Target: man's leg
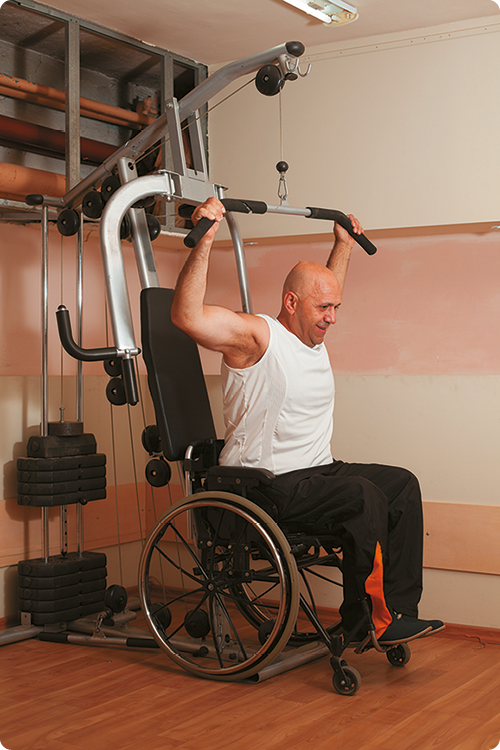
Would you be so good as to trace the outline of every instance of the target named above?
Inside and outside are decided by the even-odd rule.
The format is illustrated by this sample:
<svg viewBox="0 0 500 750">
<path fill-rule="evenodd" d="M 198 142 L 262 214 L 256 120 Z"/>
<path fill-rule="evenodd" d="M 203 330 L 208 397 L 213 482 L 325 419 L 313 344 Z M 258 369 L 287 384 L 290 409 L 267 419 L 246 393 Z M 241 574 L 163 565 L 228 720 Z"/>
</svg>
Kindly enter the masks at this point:
<svg viewBox="0 0 500 750">
<path fill-rule="evenodd" d="M 423 526 L 422 505 L 420 487 L 417 479 L 412 473 L 402 468 L 372 464 L 351 464 L 336 462 L 338 464 L 336 476 L 361 476 L 368 480 L 380 490 L 387 499 L 388 511 L 387 539 L 384 551 L 384 590 L 387 602 L 396 612 L 417 617 L 422 588 Z"/>
<path fill-rule="evenodd" d="M 381 489 L 368 479 L 352 472 L 348 464 L 336 463 L 311 470 L 301 470 L 277 477 L 268 494 L 277 506 L 279 522 L 285 526 L 298 526 L 305 525 L 316 530 L 334 534 L 338 538 L 343 550 L 344 570 L 344 601 L 341 608 L 341 614 L 347 629 L 355 627 L 364 614 L 360 599 L 367 593 L 372 605 L 372 615 L 378 636 L 382 635 L 391 623 L 391 615 L 386 604 L 383 587 L 383 574 L 384 568 L 382 552 L 386 546 L 389 510 L 387 499 Z"/>
</svg>

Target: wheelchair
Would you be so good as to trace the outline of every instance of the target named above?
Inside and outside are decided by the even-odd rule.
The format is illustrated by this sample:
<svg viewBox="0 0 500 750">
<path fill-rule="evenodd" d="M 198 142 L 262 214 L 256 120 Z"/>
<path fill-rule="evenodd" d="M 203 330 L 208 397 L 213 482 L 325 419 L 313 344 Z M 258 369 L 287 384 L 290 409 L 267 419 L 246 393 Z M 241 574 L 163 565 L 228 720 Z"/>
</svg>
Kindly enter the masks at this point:
<svg viewBox="0 0 500 750">
<path fill-rule="evenodd" d="M 139 593 L 142 610 L 157 645 L 179 666 L 198 677 L 220 680 L 256 682 L 311 660 L 330 655 L 333 688 L 341 695 L 354 695 L 362 682 L 358 671 L 348 665 L 344 655 L 348 646 L 360 653 L 371 648 L 384 652 L 392 666 L 404 666 L 411 656 L 407 643 L 383 647 L 376 639 L 368 603 L 364 601 L 364 618 L 351 633 L 343 632 L 341 621 L 322 625 L 314 598 L 314 581 L 340 586 L 332 577 L 332 570 L 342 571 L 341 548 L 335 537 L 314 533 L 314 529 L 281 529 L 260 490 L 274 478 L 268 470 L 221 466 L 216 463 L 223 442 L 217 439 L 197 345 L 170 322 L 173 289 L 149 288 L 141 292 L 142 347 L 157 424 L 146 428 L 142 442 L 151 454 L 155 453 L 182 466 L 188 496 L 172 505 L 154 525 L 145 542 L 139 566 Z M 360 626 L 369 634 L 360 643 L 354 642 Z"/>
</svg>

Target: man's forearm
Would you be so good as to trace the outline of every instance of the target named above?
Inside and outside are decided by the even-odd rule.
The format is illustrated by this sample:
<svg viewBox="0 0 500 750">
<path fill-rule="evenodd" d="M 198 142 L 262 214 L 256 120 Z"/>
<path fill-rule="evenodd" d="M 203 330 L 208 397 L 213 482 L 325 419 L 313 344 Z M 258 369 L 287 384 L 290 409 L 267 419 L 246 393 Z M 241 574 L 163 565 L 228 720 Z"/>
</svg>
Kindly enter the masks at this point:
<svg viewBox="0 0 500 750">
<path fill-rule="evenodd" d="M 352 246 L 350 243 L 346 243 L 336 240 L 328 258 L 326 265 L 335 275 L 340 285 L 342 292 L 343 290 L 351 254 Z"/>
<path fill-rule="evenodd" d="M 199 321 L 202 315 L 207 284 L 207 280 L 211 243 L 202 241 L 192 250 L 179 275 L 176 285 L 171 314 L 173 323 L 184 330 L 189 327 L 191 321 Z"/>
</svg>

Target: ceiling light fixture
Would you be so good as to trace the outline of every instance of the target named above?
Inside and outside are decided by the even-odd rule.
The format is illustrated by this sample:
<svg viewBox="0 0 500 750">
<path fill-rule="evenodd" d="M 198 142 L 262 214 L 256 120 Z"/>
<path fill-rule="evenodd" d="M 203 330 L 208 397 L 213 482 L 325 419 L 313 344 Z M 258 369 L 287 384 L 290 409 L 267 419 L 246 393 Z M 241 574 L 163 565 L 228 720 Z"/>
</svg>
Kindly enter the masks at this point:
<svg viewBox="0 0 500 750">
<path fill-rule="evenodd" d="M 341 0 L 335 0 L 335 2 L 330 2 L 330 0 L 284 0 L 289 4 L 322 21 L 324 24 L 329 25 L 333 23 L 337 25 L 349 23 L 355 21 L 359 15 L 355 7 Z"/>
</svg>

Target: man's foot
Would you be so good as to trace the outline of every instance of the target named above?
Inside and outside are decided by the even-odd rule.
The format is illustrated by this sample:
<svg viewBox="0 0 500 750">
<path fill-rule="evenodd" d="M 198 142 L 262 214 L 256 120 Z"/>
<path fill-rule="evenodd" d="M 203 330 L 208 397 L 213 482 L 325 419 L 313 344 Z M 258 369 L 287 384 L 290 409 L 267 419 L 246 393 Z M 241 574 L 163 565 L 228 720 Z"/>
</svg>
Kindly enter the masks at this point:
<svg viewBox="0 0 500 750">
<path fill-rule="evenodd" d="M 426 633 L 426 637 L 432 635 L 445 629 L 445 625 L 442 621 L 438 620 L 431 620 L 426 622 L 431 626 L 431 630 L 430 631 Z"/>
<path fill-rule="evenodd" d="M 377 640 L 382 645 L 396 645 L 414 640 L 430 633 L 432 629 L 432 623 L 405 615 L 393 613 L 393 619 L 391 623 Z"/>
</svg>

